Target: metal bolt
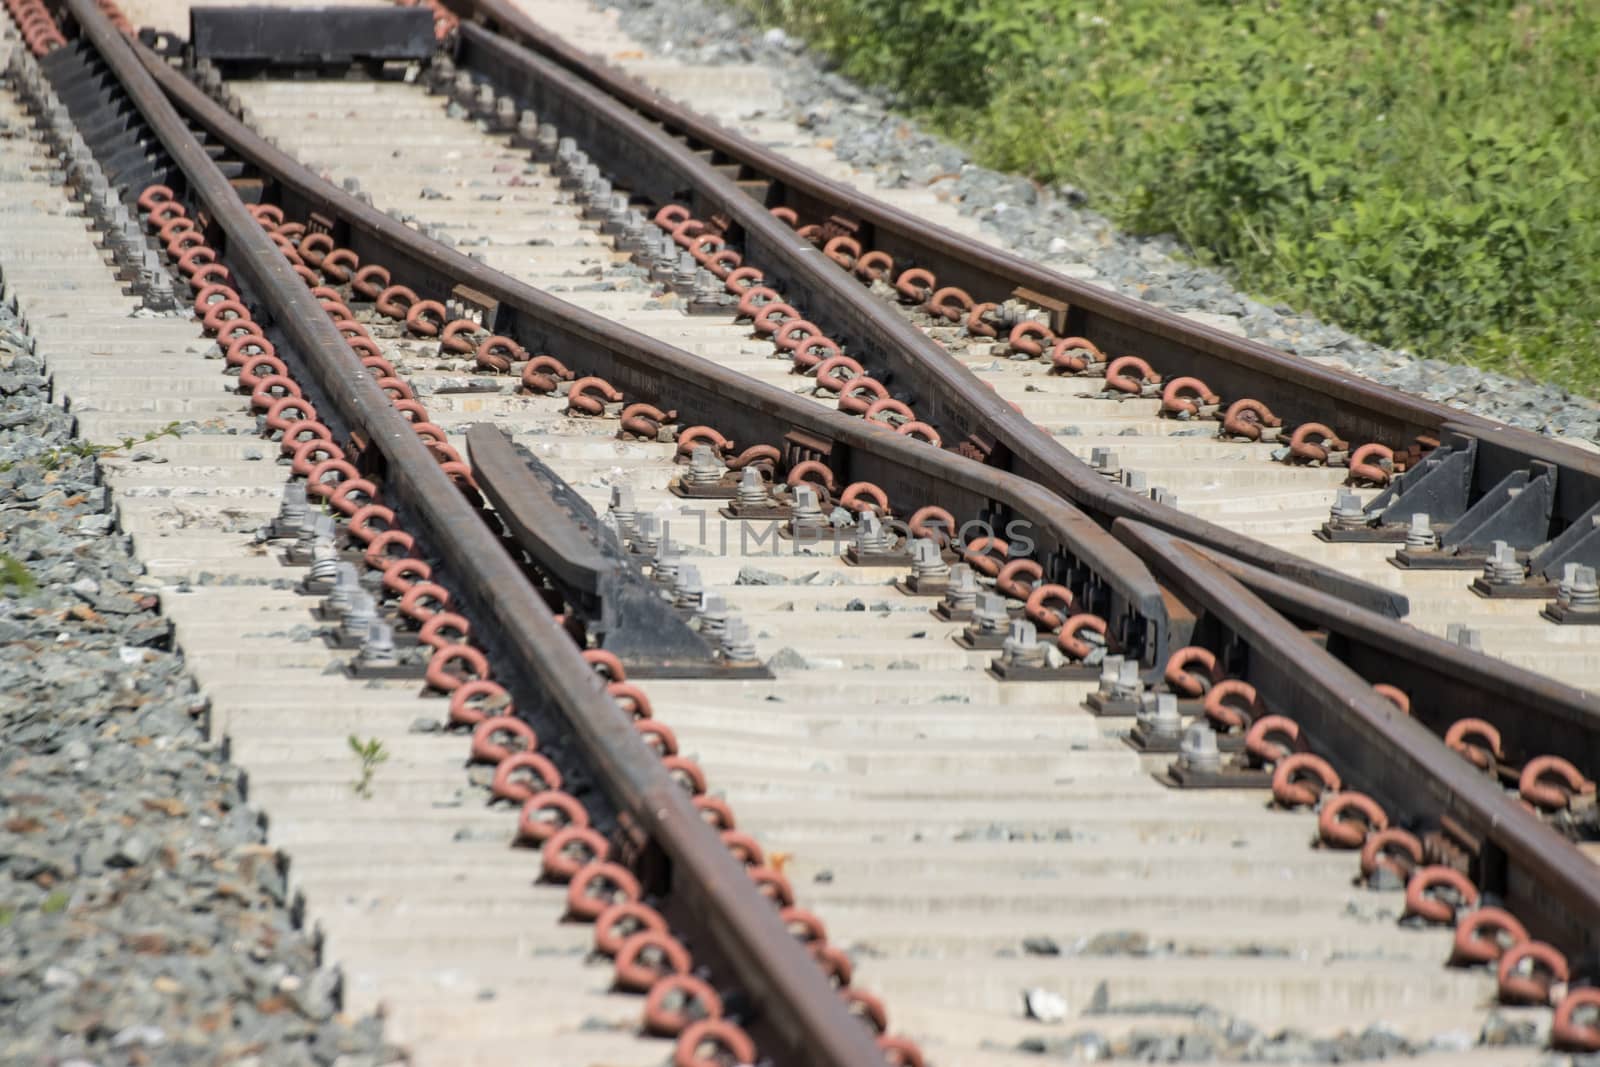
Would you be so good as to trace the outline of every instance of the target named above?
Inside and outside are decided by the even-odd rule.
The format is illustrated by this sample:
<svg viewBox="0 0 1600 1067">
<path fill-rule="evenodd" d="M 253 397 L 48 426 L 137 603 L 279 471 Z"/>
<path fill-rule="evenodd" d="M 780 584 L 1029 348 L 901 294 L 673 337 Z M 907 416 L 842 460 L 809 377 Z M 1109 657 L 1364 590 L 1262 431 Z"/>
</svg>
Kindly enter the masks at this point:
<svg viewBox="0 0 1600 1067">
<path fill-rule="evenodd" d="M 856 548 L 859 554 L 885 553 L 891 550 L 891 540 L 881 521 L 876 516 L 869 513 L 861 516 L 858 521 L 856 535 Z"/>
<path fill-rule="evenodd" d="M 618 245 L 619 249 L 622 244 L 620 237 L 627 229 L 631 215 L 627 196 L 613 192 L 610 196 L 604 220 L 600 228 L 603 234 L 619 237 Z"/>
<path fill-rule="evenodd" d="M 770 501 L 766 483 L 759 470 L 752 466 L 746 466 L 741 471 L 735 499 L 740 508 L 758 508 L 766 506 Z"/>
<path fill-rule="evenodd" d="M 1147 486 L 1147 479 L 1145 474 L 1139 471 L 1125 470 L 1122 473 L 1122 482 L 1124 486 L 1138 493 L 1146 492 Z"/>
<path fill-rule="evenodd" d="M 1218 773 L 1221 768 L 1221 756 L 1214 730 L 1206 723 L 1196 722 L 1185 729 L 1179 747 L 1179 761 L 1185 768 L 1204 773 Z"/>
<path fill-rule="evenodd" d="M 1482 652 L 1481 634 L 1476 630 L 1469 627 L 1462 623 L 1454 622 L 1447 624 L 1446 635 L 1446 640 L 1459 646 L 1473 651 Z"/>
<path fill-rule="evenodd" d="M 1108 447 L 1094 447 L 1091 451 L 1091 465 L 1100 473 L 1109 478 L 1119 478 L 1121 474 L 1120 460 L 1116 452 Z"/>
<path fill-rule="evenodd" d="M 669 537 L 663 536 L 656 546 L 651 572 L 653 580 L 670 588 L 674 585 L 680 564 L 683 557 L 672 544 Z"/>
<path fill-rule="evenodd" d="M 805 484 L 795 487 L 792 498 L 790 526 L 792 533 L 809 533 L 823 525 L 823 517 L 815 490 Z"/>
<path fill-rule="evenodd" d="M 692 449 L 689 469 L 684 479 L 690 486 L 712 486 L 720 483 L 725 467 L 712 447 L 705 445 L 697 445 Z"/>
<path fill-rule="evenodd" d="M 613 485 L 608 515 L 614 521 L 619 532 L 625 539 L 631 539 L 636 529 L 638 514 L 631 487 L 626 485 Z"/>
<path fill-rule="evenodd" d="M 1178 738 L 1182 730 L 1182 722 L 1178 710 L 1177 695 L 1169 692 L 1157 693 L 1154 709 L 1147 712 L 1141 708 L 1138 718 L 1149 735 L 1164 738 Z"/>
<path fill-rule="evenodd" d="M 1589 612 L 1600 611 L 1600 585 L 1595 568 L 1575 563 L 1566 563 L 1563 569 L 1563 577 L 1558 589 L 1558 601 L 1570 611 L 1580 611 Z"/>
<path fill-rule="evenodd" d="M 1004 597 L 993 593 L 983 593 L 977 596 L 972 618 L 981 634 L 997 634 L 1008 623 L 1010 618 Z"/>
<path fill-rule="evenodd" d="M 709 639 L 720 641 L 729 617 L 725 599 L 720 594 L 704 593 L 696 617 L 700 632 Z"/>
<path fill-rule="evenodd" d="M 1045 666 L 1047 649 L 1037 641 L 1037 629 L 1027 619 L 1015 619 L 1010 621 L 1008 634 L 1002 647 L 1002 661 L 1009 665 L 1032 666 Z"/>
<path fill-rule="evenodd" d="M 910 548 L 912 559 L 912 575 L 919 579 L 934 579 L 948 576 L 951 572 L 951 567 L 945 560 L 937 543 L 930 539 L 916 538 L 911 541 Z"/>
<path fill-rule="evenodd" d="M 352 604 L 352 596 L 360 591 L 359 574 L 354 565 L 348 562 L 339 562 L 334 587 L 322 603 L 326 612 L 342 617 Z"/>
<path fill-rule="evenodd" d="M 310 581 L 331 582 L 337 580 L 339 559 L 338 551 L 332 539 L 323 537 L 319 534 L 314 543 L 308 577 Z"/>
<path fill-rule="evenodd" d="M 697 609 L 701 604 L 704 593 L 702 581 L 697 566 L 685 564 L 679 566 L 673 588 L 673 596 L 674 606 L 681 609 Z"/>
<path fill-rule="evenodd" d="M 596 173 L 584 187 L 585 199 L 587 200 L 589 213 L 604 211 L 609 212 L 611 208 L 612 188 L 611 182 Z"/>
<path fill-rule="evenodd" d="M 702 267 L 696 270 L 693 293 L 693 299 L 696 304 L 711 304 L 722 303 L 727 295 L 720 280 L 708 270 Z"/>
<path fill-rule="evenodd" d="M 632 539 L 634 549 L 641 554 L 655 555 L 661 539 L 659 518 L 651 514 L 641 514 L 637 518 Z"/>
<path fill-rule="evenodd" d="M 454 101 L 464 107 L 470 107 L 475 93 L 475 86 L 471 74 L 467 72 L 458 72 L 455 77 L 451 96 Z"/>
<path fill-rule="evenodd" d="M 1116 684 L 1124 657 L 1120 655 L 1106 655 L 1100 664 L 1101 670 L 1098 680 L 1098 692 L 1103 696 L 1110 696 L 1114 693 Z"/>
<path fill-rule="evenodd" d="M 725 658 L 731 662 L 746 663 L 756 660 L 757 656 L 754 640 L 747 625 L 740 619 L 734 617 L 728 619 L 723 630 L 721 647 Z"/>
<path fill-rule="evenodd" d="M 398 665 L 398 657 L 395 651 L 392 629 L 385 621 L 378 620 L 371 623 L 365 640 L 359 653 L 359 661 L 362 666 L 383 667 Z"/>
<path fill-rule="evenodd" d="M 649 221 L 640 212 L 630 209 L 626 213 L 618 243 L 619 249 L 638 257 L 648 250 Z"/>
<path fill-rule="evenodd" d="M 475 115 L 484 116 L 494 114 L 497 107 L 497 100 L 493 88 L 487 84 L 476 87 L 471 109 Z"/>
<path fill-rule="evenodd" d="M 1513 549 L 1505 541 L 1493 541 L 1491 551 L 1485 567 L 1484 580 L 1493 584 L 1510 586 L 1524 584 L 1524 570 Z"/>
<path fill-rule="evenodd" d="M 536 160 L 547 162 L 552 161 L 557 156 L 560 137 L 558 128 L 552 124 L 544 123 L 539 125 L 535 142 L 533 155 Z"/>
<path fill-rule="evenodd" d="M 281 536 L 302 529 L 309 513 L 307 493 L 304 482 L 285 482 L 280 502 L 280 508 L 272 528 Z"/>
<path fill-rule="evenodd" d="M 515 100 L 508 96 L 502 96 L 495 100 L 495 117 L 494 124 L 496 129 L 503 132 L 515 129 L 519 123 L 518 108 Z"/>
<path fill-rule="evenodd" d="M 1437 548 L 1437 536 L 1432 529 L 1429 514 L 1421 512 L 1412 515 L 1409 527 L 1406 534 L 1406 546 L 1410 549 L 1431 550 Z"/>
<path fill-rule="evenodd" d="M 1365 528 L 1368 524 L 1368 519 L 1364 505 L 1359 494 L 1350 491 L 1340 490 L 1330 512 L 1329 525 L 1335 529 L 1345 530 Z"/>
<path fill-rule="evenodd" d="M 970 566 L 964 563 L 958 563 L 949 569 L 949 584 L 942 601 L 950 612 L 974 610 L 980 590 L 975 574 Z"/>
<path fill-rule="evenodd" d="M 1144 684 L 1140 675 L 1138 661 L 1123 657 L 1117 668 L 1118 673 L 1112 687 L 1112 696 L 1119 699 L 1141 699 L 1144 692 Z"/>
<path fill-rule="evenodd" d="M 1150 496 L 1155 502 L 1176 508 L 1179 502 L 1176 494 L 1163 487 L 1151 487 Z"/>
<path fill-rule="evenodd" d="M 522 110 L 518 115 L 516 121 L 516 139 L 525 146 L 530 146 L 536 142 L 539 127 L 537 114 L 531 110 Z"/>
<path fill-rule="evenodd" d="M 340 618 L 340 632 L 348 641 L 366 640 L 372 625 L 377 619 L 377 603 L 375 598 L 365 591 L 358 588 L 350 592 L 348 608 Z"/>
<path fill-rule="evenodd" d="M 454 81 L 455 75 L 454 63 L 450 58 L 441 56 L 434 61 L 428 70 L 427 83 L 429 90 L 436 93 L 442 92 Z"/>
<path fill-rule="evenodd" d="M 693 295 L 695 287 L 695 278 L 699 269 L 698 264 L 690 253 L 684 251 L 677 254 L 671 281 L 672 288 L 678 295 L 688 297 Z"/>
</svg>

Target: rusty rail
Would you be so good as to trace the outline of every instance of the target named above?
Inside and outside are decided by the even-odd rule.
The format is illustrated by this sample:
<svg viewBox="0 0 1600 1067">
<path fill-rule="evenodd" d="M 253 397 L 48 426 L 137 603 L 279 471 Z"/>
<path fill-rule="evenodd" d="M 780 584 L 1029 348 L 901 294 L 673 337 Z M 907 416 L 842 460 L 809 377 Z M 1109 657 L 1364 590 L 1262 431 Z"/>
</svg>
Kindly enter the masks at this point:
<svg viewBox="0 0 1600 1067">
<path fill-rule="evenodd" d="M 1058 441 L 1004 401 L 942 347 L 869 292 L 768 211 L 711 162 L 672 135 L 679 117 L 651 121 L 554 61 L 478 25 L 462 23 L 456 46 L 457 59 L 571 134 L 599 165 L 635 194 L 663 203 L 687 201 L 698 218 L 718 215 L 730 220 L 729 237 L 742 242 L 748 262 L 759 263 L 771 281 L 861 359 L 889 369 L 874 372 L 907 393 L 920 418 L 933 424 L 947 442 L 979 437 L 996 443 L 986 462 L 1045 486 L 1107 526 L 1119 516 L 1139 520 L 1391 616 L 1402 617 L 1409 607 L 1404 596 L 1231 531 L 1104 480 Z M 530 25 L 523 16 L 508 12 L 496 25 Z"/>
<path fill-rule="evenodd" d="M 658 887 L 674 886 L 675 918 L 702 938 L 749 994 L 774 1054 L 785 1063 L 865 1066 L 883 1062 L 867 1030 L 860 1025 L 720 841 L 647 747 L 640 745 L 628 718 L 611 698 L 520 570 L 364 369 L 308 290 L 277 252 L 228 181 L 170 104 L 139 55 L 90 0 L 66 0 L 70 15 L 179 166 L 195 199 L 204 206 L 254 295 L 268 308 L 332 410 L 380 456 L 376 474 L 441 558 L 472 609 L 493 625 L 529 707 L 548 706 L 562 719 L 618 813 L 619 829 L 637 850 L 656 850 Z"/>
<path fill-rule="evenodd" d="M 664 408 L 703 413 L 729 438 L 778 444 L 795 430 L 830 448 L 829 461 L 846 481 L 873 481 L 895 500 L 938 504 L 957 515 L 993 514 L 997 529 L 1014 517 L 1033 522 L 1039 560 L 1061 574 L 1078 564 L 1080 600 L 1108 617 L 1129 619 L 1128 647 L 1142 649 L 1144 662 L 1152 669 L 1165 660 L 1169 623 L 1160 590 L 1141 561 L 1081 511 L 1032 482 L 907 439 L 883 427 L 822 408 L 784 390 L 759 383 L 553 297 L 425 237 L 323 179 L 249 130 L 149 51 L 141 51 L 147 69 L 183 114 L 264 174 L 283 207 L 297 214 L 319 213 L 337 225 L 340 242 L 365 258 L 380 251 L 395 279 L 421 291 L 450 292 L 463 286 L 494 306 L 484 324 L 490 331 L 515 338 L 531 351 L 548 351 L 603 377 L 631 396 L 645 397 Z"/>
<path fill-rule="evenodd" d="M 1593 862 L 1441 741 L 1425 724 L 1403 713 L 1370 686 L 1367 679 L 1285 620 L 1241 580 L 1244 569 L 1141 523 L 1118 522 L 1114 531 L 1149 562 L 1164 584 L 1201 614 L 1209 615 L 1246 644 L 1245 676 L 1274 708 L 1289 709 L 1313 751 L 1328 757 L 1341 774 L 1392 812 L 1400 812 L 1431 826 L 1445 826 L 1457 845 L 1475 856 L 1480 878 L 1534 929 L 1559 944 L 1592 950 L 1600 940 L 1600 882 Z M 1261 574 L 1250 582 L 1273 589 L 1276 602 L 1285 603 L 1284 582 Z M 1370 629 L 1379 622 L 1359 619 Z"/>
</svg>

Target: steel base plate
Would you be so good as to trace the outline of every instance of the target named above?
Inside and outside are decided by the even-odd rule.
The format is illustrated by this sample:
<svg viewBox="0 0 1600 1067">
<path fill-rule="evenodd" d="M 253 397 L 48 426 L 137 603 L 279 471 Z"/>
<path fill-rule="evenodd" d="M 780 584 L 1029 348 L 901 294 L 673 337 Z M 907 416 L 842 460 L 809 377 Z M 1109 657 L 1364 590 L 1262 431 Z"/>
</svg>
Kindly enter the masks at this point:
<svg viewBox="0 0 1600 1067">
<path fill-rule="evenodd" d="M 1401 549 L 1388 559 L 1391 565 L 1404 569 L 1435 570 L 1482 570 L 1487 562 L 1487 554 L 1448 554 L 1437 551 L 1420 551 L 1414 552 L 1408 549 Z"/>
<path fill-rule="evenodd" d="M 331 649 L 346 650 L 359 650 L 363 643 L 361 639 L 349 640 L 336 631 L 325 631 L 320 635 L 325 646 Z M 394 646 L 398 649 L 417 648 L 420 643 L 416 632 L 394 631 L 392 635 Z"/>
<path fill-rule="evenodd" d="M 1557 602 L 1548 605 L 1539 612 L 1540 616 L 1548 621 L 1561 625 L 1580 626 L 1593 626 L 1600 625 L 1600 612 L 1573 611 Z"/>
<path fill-rule="evenodd" d="M 974 634 L 969 630 L 957 635 L 953 639 L 958 645 L 968 650 L 977 651 L 997 651 L 1002 649 L 1007 635 L 1003 633 L 987 634 Z"/>
<path fill-rule="evenodd" d="M 743 506 L 736 502 L 718 510 L 718 514 L 729 520 L 788 520 L 790 513 L 787 506 L 775 503 L 758 507 Z"/>
<path fill-rule="evenodd" d="M 949 588 L 949 582 L 947 578 L 920 578 L 914 576 L 906 578 L 898 579 L 893 583 L 895 588 L 902 593 L 909 596 L 935 596 L 942 597 Z"/>
<path fill-rule="evenodd" d="M 1095 717 L 1134 717 L 1141 708 L 1141 700 L 1134 698 L 1121 698 L 1109 697 L 1097 691 L 1086 697 L 1083 706 Z"/>
<path fill-rule="evenodd" d="M 422 664 L 401 664 L 383 667 L 368 666 L 352 661 L 345 666 L 345 674 L 351 678 L 361 680 L 383 680 L 408 681 L 423 678 L 426 668 Z M 430 689 L 425 689 L 422 695 L 442 697 L 446 694 L 436 694 Z"/>
<path fill-rule="evenodd" d="M 1179 750 L 1181 737 L 1164 738 L 1147 732 L 1143 724 L 1137 724 L 1121 738 L 1126 745 L 1143 754 L 1176 754 Z"/>
<path fill-rule="evenodd" d="M 1380 526 L 1349 529 L 1335 528 L 1329 523 L 1325 523 L 1313 533 L 1320 540 L 1331 543 L 1404 543 L 1406 531 L 1404 526 Z"/>
<path fill-rule="evenodd" d="M 1220 772 L 1204 772 L 1183 766 L 1180 762 L 1174 761 L 1166 771 L 1152 776 L 1158 782 L 1171 788 L 1192 789 L 1261 789 L 1270 788 L 1272 774 L 1268 771 L 1224 763 Z"/>
<path fill-rule="evenodd" d="M 1099 668 L 1070 665 L 1059 667 L 1042 667 L 1006 664 L 999 658 L 991 661 L 987 671 L 991 676 L 1003 681 L 1030 682 L 1080 682 L 1093 680 L 1099 677 Z"/>
<path fill-rule="evenodd" d="M 669 484 L 668 489 L 673 495 L 686 499 L 732 499 L 737 493 L 737 485 L 718 484 L 709 486 L 700 486 L 685 484 L 681 478 L 673 478 Z"/>
<path fill-rule="evenodd" d="M 765 664 L 758 662 L 747 664 L 724 666 L 718 663 L 650 664 L 639 664 L 625 660 L 624 666 L 630 680 L 635 678 L 644 679 L 720 679 L 743 680 L 771 680 L 776 676 Z"/>
<path fill-rule="evenodd" d="M 902 548 L 885 552 L 862 553 L 852 544 L 840 558 L 848 565 L 860 567 L 892 567 L 903 569 L 909 566 L 911 562 L 910 554 Z"/>
<path fill-rule="evenodd" d="M 1481 577 L 1473 580 L 1469 587 L 1475 594 L 1488 599 L 1554 599 L 1558 584 L 1550 582 L 1536 582 L 1526 581 L 1517 585 L 1498 584 L 1490 582 Z"/>
</svg>

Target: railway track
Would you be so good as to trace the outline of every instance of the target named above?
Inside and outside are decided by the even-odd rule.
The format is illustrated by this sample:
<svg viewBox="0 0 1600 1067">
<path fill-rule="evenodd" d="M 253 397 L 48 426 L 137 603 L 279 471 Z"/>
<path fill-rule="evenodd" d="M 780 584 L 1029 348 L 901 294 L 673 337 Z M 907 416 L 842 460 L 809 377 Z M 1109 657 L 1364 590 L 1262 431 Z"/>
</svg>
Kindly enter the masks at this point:
<svg viewBox="0 0 1600 1067">
<path fill-rule="evenodd" d="M 74 1 L 40 71 L 10 68 L 38 118 L 76 121 L 136 218 L 121 220 L 76 167 L 70 186 L 116 226 L 162 231 L 168 265 L 138 277 L 152 302 L 166 285 L 212 320 L 134 319 L 110 268 L 95 278 L 91 235 L 51 235 L 131 340 L 115 371 L 43 330 L 59 389 L 90 439 L 193 417 L 159 469 L 107 464 L 122 517 L 151 573 L 179 580 L 162 604 L 271 825 L 354 1007 L 383 1002 L 396 1037 L 428 1062 L 496 1062 L 531 1045 L 559 1063 L 735 1061 L 855 1063 L 881 1059 L 858 1015 L 886 1011 L 892 1062 L 1016 1063 L 1067 1039 L 1119 1056 L 1345 1056 L 1361 1042 L 1458 1062 L 1527 1062 L 1528 1049 L 1467 1048 L 1486 1024 L 1524 1023 L 1561 1049 L 1595 1044 L 1587 983 L 1600 900 L 1590 859 L 1595 736 L 1585 628 L 1535 620 L 1544 599 L 1480 598 L 1465 589 L 1473 571 L 1392 568 L 1394 545 L 1311 540 L 1348 470 L 1280 463 L 1270 444 L 1215 441 L 1204 419 L 1162 419 L 1160 398 L 1102 399 L 1103 377 L 1051 375 L 815 261 L 765 210 L 782 184 L 708 151 L 683 199 L 703 219 L 759 188 L 723 230 L 816 324 L 844 345 L 899 404 L 851 419 L 665 246 L 648 170 L 682 181 L 695 151 L 637 140 L 619 105 L 578 122 L 595 90 L 481 29 L 442 17 L 372 24 L 363 44 L 425 40 L 378 79 L 283 77 L 251 55 L 254 79 L 225 81 L 211 64 L 189 72 L 266 135 L 373 204 L 296 167 L 153 53 L 127 45 L 93 4 Z M 1557 484 L 1537 549 L 1583 512 L 1589 457 L 1376 392 L 1338 413 L 1353 426 L 1438 438 L 1471 460 L 1466 515 L 1517 456 Z M 1173 360 L 1186 355 L 1171 323 L 1124 323 L 1075 292 L 1062 321 L 1108 351 L 1141 329 Z M 32 267 L 31 255 L 7 260 L 7 285 L 36 317 L 80 299 L 84 280 Z M 1308 413 L 1357 389 L 1301 367 L 1280 381 L 1253 367 L 1274 410 Z M 1105 449 L 1169 493 L 1157 502 L 1074 462 L 1065 446 Z M 598 930 L 569 918 L 632 897 L 597 928 L 658 927 L 605 946 L 631 968 L 589 955 Z M 895 250 L 982 291 L 996 264 L 948 265 L 935 247 Z M 325 648 L 310 609 L 338 591 L 352 648 Z M 259 542 L 244 532 L 278 513 L 287 474 L 314 502 Z M 1011 542 L 940 544 L 932 506 Z M 389 753 L 352 797 L 352 742 Z M 532 728 L 528 754 L 495 762 L 490 736 Z M 425 64 L 433 25 L 452 30 L 456 68 Z M 1495 659 L 1428 635 L 1465 622 Z M 676 1048 L 641 1035 L 639 999 L 612 988 L 653 990 L 649 1025 Z M 11 203 L 39 199 L 44 144 Z M 1050 319 L 1049 287 L 1008 285 L 1038 298 L 1022 315 Z M 866 515 L 935 539 L 913 550 Z M 1571 789 L 1539 773 L 1558 754 L 1574 769 Z M 325 482 L 344 530 L 315 520 Z M 859 204 L 884 246 L 907 239 Z M 636 193 L 640 220 L 612 208 L 617 189 Z M 1380 682 L 1407 694 L 1410 717 L 1370 687 Z M 485 715 L 503 693 L 523 726 Z M 551 844 L 549 819 L 584 820 Z M 644 234 L 661 255 L 618 251 Z M 1201 344 L 1185 358 L 1229 362 Z"/>
</svg>

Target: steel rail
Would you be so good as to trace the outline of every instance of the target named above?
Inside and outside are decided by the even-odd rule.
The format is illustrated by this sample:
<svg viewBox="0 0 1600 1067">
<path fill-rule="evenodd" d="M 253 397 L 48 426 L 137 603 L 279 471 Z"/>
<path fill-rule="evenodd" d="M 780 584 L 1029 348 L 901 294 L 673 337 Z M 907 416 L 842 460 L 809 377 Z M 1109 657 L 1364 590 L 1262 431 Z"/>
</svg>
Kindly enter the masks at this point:
<svg viewBox="0 0 1600 1067">
<path fill-rule="evenodd" d="M 1134 518 L 1392 616 L 1402 617 L 1409 607 L 1403 595 L 1223 528 L 1109 482 L 989 388 L 951 354 L 849 276 L 747 194 L 739 184 L 670 134 L 598 87 L 534 51 L 472 23 L 461 24 L 456 44 L 458 63 L 480 73 L 576 139 L 593 160 L 633 194 L 662 203 L 688 201 L 699 218 L 719 215 L 730 220 L 729 236 L 743 245 L 745 261 L 761 267 L 771 284 L 871 368 L 876 363 L 891 369 L 874 373 L 895 391 L 906 394 L 919 417 L 938 428 L 946 441 L 973 436 L 997 442 L 987 460 L 993 465 L 1034 480 L 1108 525 L 1117 518 Z"/>
<path fill-rule="evenodd" d="M 1580 690 L 1518 666 L 1474 652 L 1400 622 L 1353 609 L 1339 600 L 1204 549 L 1198 550 L 1286 619 L 1327 633 L 1326 649 L 1372 683 L 1391 683 L 1412 696 L 1412 716 L 1442 735 L 1460 717 L 1484 719 L 1498 730 L 1508 758 L 1517 763 L 1541 754 L 1558 754 L 1576 765 L 1590 779 L 1600 775 L 1600 695 Z"/>
<path fill-rule="evenodd" d="M 1284 619 L 1235 575 L 1215 555 L 1141 523 L 1118 522 L 1113 530 L 1150 562 L 1163 582 L 1196 610 L 1220 622 L 1247 645 L 1246 677 L 1267 699 L 1268 704 L 1297 720 L 1312 751 L 1328 758 L 1341 774 L 1388 809 L 1437 825 L 1446 817 L 1463 845 L 1478 844 L 1479 877 L 1534 929 L 1558 945 L 1591 949 L 1600 944 L 1600 874 L 1594 862 L 1442 742 L 1427 726 L 1400 711 L 1353 669 Z"/>
<path fill-rule="evenodd" d="M 191 192 L 221 231 L 219 241 L 299 355 L 332 409 L 382 457 L 381 479 L 441 558 L 466 601 L 497 637 L 517 673 L 559 713 L 618 812 L 621 829 L 638 849 L 653 845 L 671 871 L 655 870 L 658 885 L 674 887 L 675 917 L 705 942 L 748 993 L 771 1054 L 784 1063 L 862 1067 L 883 1062 L 867 1030 L 856 1020 L 742 869 L 635 733 L 631 724 L 503 547 L 369 376 L 306 287 L 292 272 L 135 52 L 91 0 L 66 0 L 72 18 L 183 172 Z"/>
<path fill-rule="evenodd" d="M 1104 609 L 1107 620 L 1134 615 L 1141 632 L 1125 634 L 1127 647 L 1141 649 L 1146 667 L 1159 670 L 1169 646 L 1169 621 L 1162 593 L 1141 560 L 1080 510 L 1031 481 L 906 438 L 878 424 L 849 417 L 724 368 L 563 301 L 424 236 L 319 176 L 244 126 L 153 53 L 140 50 L 146 67 L 181 112 L 266 177 L 285 208 L 306 214 L 316 211 L 340 227 L 340 240 L 366 259 L 377 257 L 391 269 L 394 278 L 419 290 L 446 294 L 464 286 L 493 306 L 489 329 L 515 338 L 531 351 L 553 351 L 567 362 L 604 377 L 630 397 L 647 398 L 664 408 L 703 413 L 728 437 L 744 442 L 779 443 L 795 429 L 831 447 L 827 459 L 847 481 L 873 481 L 895 501 L 941 505 L 956 515 L 991 515 L 997 531 L 1013 518 L 1031 522 L 1039 561 L 1064 576 L 1072 570 L 1086 610 Z"/>
<path fill-rule="evenodd" d="M 788 206 L 807 219 L 842 214 L 860 222 L 859 241 L 934 271 L 943 285 L 960 285 L 979 299 L 1002 299 L 1021 288 L 1068 305 L 1066 332 L 1091 338 L 1109 353 L 1138 353 L 1167 375 L 1195 375 L 1225 396 L 1251 396 L 1266 403 L 1288 423 L 1337 420 L 1336 430 L 1351 440 L 1401 444 L 1419 436 L 1459 432 L 1479 439 L 1480 453 L 1474 487 L 1483 491 L 1534 461 L 1548 462 L 1560 470 L 1555 512 L 1563 525 L 1577 521 L 1600 497 L 1600 456 L 1534 433 L 1425 400 L 1222 331 L 1058 273 L 1016 255 L 970 239 L 820 175 L 695 112 L 547 30 L 509 0 L 446 0 L 447 6 L 468 20 L 475 18 L 539 53 L 671 133 L 770 183 L 766 207 Z"/>
</svg>

